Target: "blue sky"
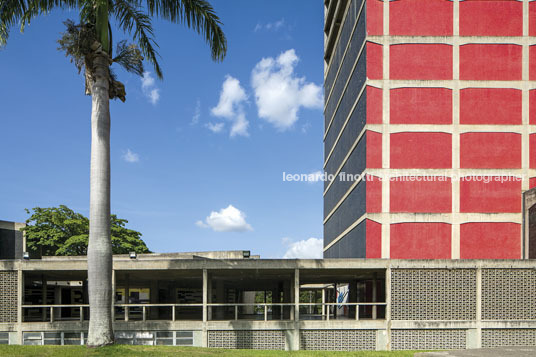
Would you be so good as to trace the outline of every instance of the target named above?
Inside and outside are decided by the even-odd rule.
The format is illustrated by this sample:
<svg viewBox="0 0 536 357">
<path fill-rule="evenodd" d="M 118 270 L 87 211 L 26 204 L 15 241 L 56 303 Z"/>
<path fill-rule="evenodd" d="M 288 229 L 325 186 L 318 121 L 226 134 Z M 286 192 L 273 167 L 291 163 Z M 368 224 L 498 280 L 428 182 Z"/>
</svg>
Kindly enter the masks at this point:
<svg viewBox="0 0 536 357">
<path fill-rule="evenodd" d="M 323 129 L 321 88 L 323 75 L 323 3 L 308 0 L 288 1 L 213 0 L 212 4 L 223 22 L 228 41 L 228 54 L 223 63 L 212 63 L 208 47 L 198 35 L 182 26 L 156 21 L 154 25 L 164 76 L 163 82 L 156 79 L 149 65 L 144 79 L 116 70 L 119 78 L 127 87 L 127 102 L 111 102 L 112 212 L 129 221 L 128 227 L 141 231 L 151 251 L 162 252 L 247 249 L 265 258 L 321 256 L 321 243 L 322 233 L 322 183 L 283 182 L 282 173 L 312 173 L 322 169 L 322 133 Z M 83 78 L 65 56 L 57 50 L 57 40 L 64 29 L 62 21 L 69 18 L 76 19 L 76 14 L 57 11 L 32 22 L 23 35 L 13 27 L 6 49 L 0 50 L 1 155 L 0 188 L 0 220 L 23 221 L 27 218 L 24 208 L 57 206 L 62 203 L 87 216 L 89 201 L 90 98 L 84 95 Z M 116 31 L 115 40 L 125 37 Z"/>
</svg>

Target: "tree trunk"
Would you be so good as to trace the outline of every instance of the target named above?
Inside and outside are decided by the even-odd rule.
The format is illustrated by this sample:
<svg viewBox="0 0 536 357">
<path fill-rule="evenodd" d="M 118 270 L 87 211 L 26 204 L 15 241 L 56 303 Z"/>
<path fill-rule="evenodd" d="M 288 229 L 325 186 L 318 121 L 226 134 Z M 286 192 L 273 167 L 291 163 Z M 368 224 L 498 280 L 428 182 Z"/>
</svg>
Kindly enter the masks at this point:
<svg viewBox="0 0 536 357">
<path fill-rule="evenodd" d="M 112 325 L 112 254 L 110 222 L 110 123 L 109 100 L 109 67 L 108 56 L 104 53 L 97 53 L 94 58 L 91 84 L 92 104 L 91 127 L 91 158 L 90 181 L 90 210 L 88 256 L 88 282 L 90 311 L 89 332 L 87 344 L 90 348 L 112 344 L 114 340 Z"/>
</svg>

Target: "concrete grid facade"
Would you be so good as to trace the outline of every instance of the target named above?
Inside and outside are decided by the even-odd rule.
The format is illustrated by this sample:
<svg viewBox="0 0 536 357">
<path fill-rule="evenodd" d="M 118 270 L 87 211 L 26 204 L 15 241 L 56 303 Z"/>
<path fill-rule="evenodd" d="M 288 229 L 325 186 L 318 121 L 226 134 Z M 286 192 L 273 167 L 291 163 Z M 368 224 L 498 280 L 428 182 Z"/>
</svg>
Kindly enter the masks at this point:
<svg viewBox="0 0 536 357">
<path fill-rule="evenodd" d="M 522 194 L 536 185 L 536 43 L 536 2 L 527 0 L 499 1 L 441 0 L 326 0 L 325 5 L 325 174 L 338 176 L 333 180 L 324 182 L 324 258 L 463 259 L 512 259 L 529 258 L 528 242 L 522 238 Z M 357 180 L 342 180 L 340 174 L 363 176 Z"/>
</svg>

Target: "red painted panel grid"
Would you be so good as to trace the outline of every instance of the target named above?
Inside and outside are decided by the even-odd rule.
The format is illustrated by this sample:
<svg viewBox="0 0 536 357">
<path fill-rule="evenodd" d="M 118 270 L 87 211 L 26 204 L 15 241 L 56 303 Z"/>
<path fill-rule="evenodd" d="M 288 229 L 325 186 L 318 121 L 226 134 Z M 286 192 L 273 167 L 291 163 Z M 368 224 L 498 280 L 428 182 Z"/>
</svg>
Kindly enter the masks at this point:
<svg viewBox="0 0 536 357">
<path fill-rule="evenodd" d="M 383 35 L 383 1 L 377 0 L 366 0 L 366 29 L 368 35 Z"/>
<path fill-rule="evenodd" d="M 523 32 L 523 4 L 519 1 L 499 1 L 493 0 L 491 1 L 482 0 L 478 1 L 466 1 L 460 2 L 459 8 L 460 16 L 459 23 L 461 36 L 522 36 Z"/>
<path fill-rule="evenodd" d="M 382 185 L 381 181 L 379 177 L 367 175 L 366 178 L 366 213 L 378 213 L 382 212 Z"/>
<path fill-rule="evenodd" d="M 372 79 L 383 79 L 383 46 L 372 42 L 367 42 L 366 49 L 366 64 L 367 78 Z"/>
<path fill-rule="evenodd" d="M 464 133 L 460 135 L 460 168 L 521 168 L 521 135 L 514 133 L 491 133 L 487 132 L 483 133 Z"/>
<path fill-rule="evenodd" d="M 533 188 L 536 187 L 536 177 L 532 177 L 534 178 L 530 178 L 529 183 L 529 188 Z"/>
<path fill-rule="evenodd" d="M 398 177 L 391 179 L 390 185 L 390 212 L 432 213 L 448 213 L 452 211 L 452 187 L 450 178 L 440 177 Z"/>
<path fill-rule="evenodd" d="M 461 259 L 521 259 L 521 225 L 514 223 L 493 223 L 470 223 L 462 224 L 460 228 L 460 255 Z"/>
<path fill-rule="evenodd" d="M 460 91 L 460 124 L 487 124 L 518 125 L 522 124 L 522 90 L 499 88 L 467 88 Z"/>
<path fill-rule="evenodd" d="M 371 220 L 366 219 L 366 258 L 372 259 L 375 258 L 381 258 L 381 224 Z"/>
<path fill-rule="evenodd" d="M 452 124 L 452 90 L 445 88 L 398 88 L 390 90 L 390 123 L 395 124 Z"/>
<path fill-rule="evenodd" d="M 536 36 L 536 2 L 533 1 L 529 3 L 529 36 Z"/>
<path fill-rule="evenodd" d="M 529 124 L 532 125 L 536 125 L 536 90 L 530 90 L 529 93 Z"/>
<path fill-rule="evenodd" d="M 373 131 L 367 130 L 366 135 L 366 168 L 382 168 L 382 134 Z"/>
<path fill-rule="evenodd" d="M 460 46 L 460 80 L 522 80 L 522 46 L 509 44 L 469 44 Z"/>
<path fill-rule="evenodd" d="M 529 137 L 529 153 L 530 151 L 529 160 L 529 167 L 533 169 L 536 168 L 536 134 L 531 134 Z"/>
<path fill-rule="evenodd" d="M 529 46 L 529 79 L 532 80 L 536 80 L 536 46 L 532 45 L 534 46 Z"/>
<path fill-rule="evenodd" d="M 460 182 L 460 211 L 464 213 L 516 213 L 521 212 L 521 180 L 513 177 L 489 176 L 481 176 L 479 177 L 469 177 L 463 178 Z"/>
<path fill-rule="evenodd" d="M 424 132 L 405 132 L 401 133 L 395 133 L 390 135 L 390 168 L 428 168 L 433 169 L 448 168 L 452 168 L 452 145 L 451 134 L 446 133 Z"/>
<path fill-rule="evenodd" d="M 445 0 L 400 0 L 390 2 L 389 7 L 389 30 L 391 35 L 424 36 L 451 36 L 453 33 L 453 6 L 451 1 Z"/>
<path fill-rule="evenodd" d="M 453 55 L 452 50 L 452 46 L 444 44 L 399 44 L 390 46 L 390 79 L 398 79 L 445 80 L 452 79 L 452 71 L 453 67 L 452 62 Z"/>
<path fill-rule="evenodd" d="M 383 120 L 382 115 L 383 92 L 382 89 L 370 86 L 367 86 L 366 91 L 366 122 L 369 124 L 382 124 Z"/>
<path fill-rule="evenodd" d="M 400 223 L 390 225 L 390 258 L 395 259 L 451 259 L 451 225 L 443 223 Z"/>
</svg>

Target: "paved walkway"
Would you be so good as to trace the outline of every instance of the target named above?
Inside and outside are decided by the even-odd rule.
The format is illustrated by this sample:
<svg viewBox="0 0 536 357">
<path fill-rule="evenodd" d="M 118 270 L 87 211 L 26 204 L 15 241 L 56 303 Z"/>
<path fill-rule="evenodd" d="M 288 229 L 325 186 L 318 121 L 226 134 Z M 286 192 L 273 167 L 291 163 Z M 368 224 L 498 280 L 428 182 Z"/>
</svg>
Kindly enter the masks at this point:
<svg viewBox="0 0 536 357">
<path fill-rule="evenodd" d="M 429 352 L 417 353 L 413 356 L 418 357 L 489 357 L 532 357 L 536 356 L 536 347 L 501 347 L 503 348 L 483 349 L 457 350 L 453 351 Z"/>
</svg>

